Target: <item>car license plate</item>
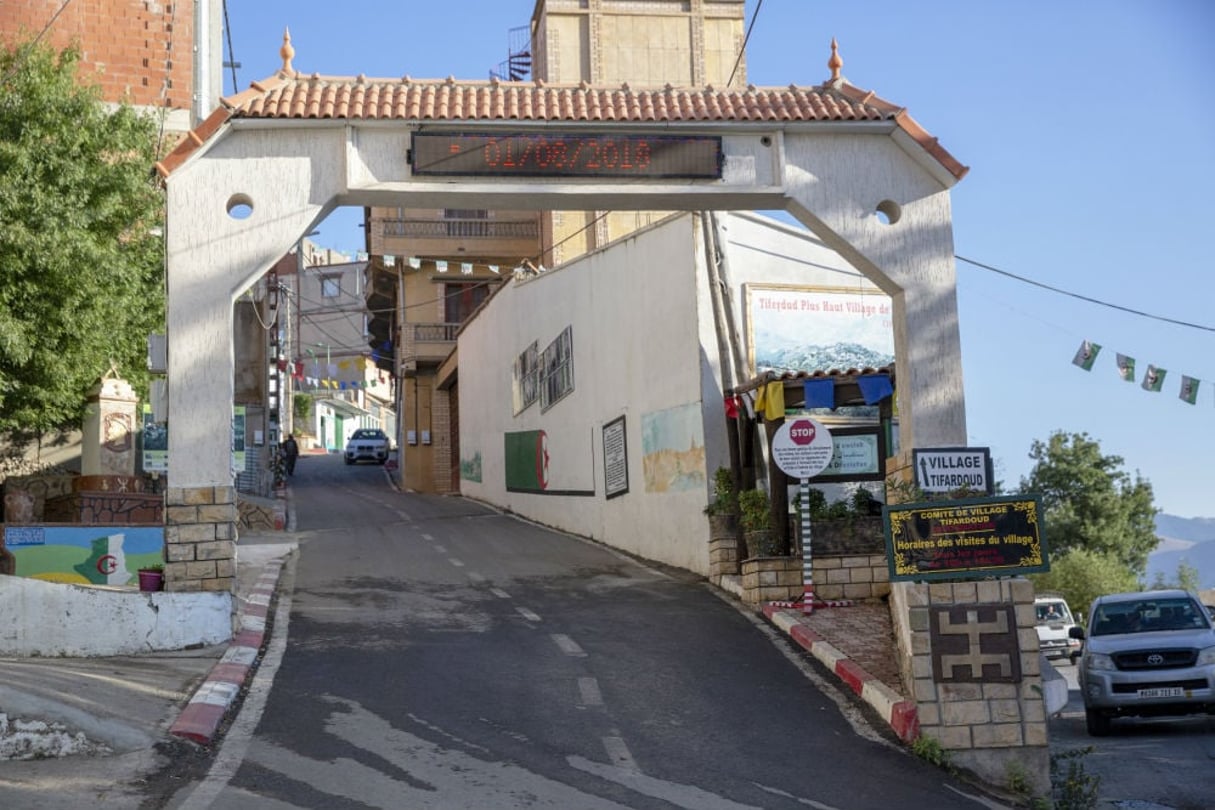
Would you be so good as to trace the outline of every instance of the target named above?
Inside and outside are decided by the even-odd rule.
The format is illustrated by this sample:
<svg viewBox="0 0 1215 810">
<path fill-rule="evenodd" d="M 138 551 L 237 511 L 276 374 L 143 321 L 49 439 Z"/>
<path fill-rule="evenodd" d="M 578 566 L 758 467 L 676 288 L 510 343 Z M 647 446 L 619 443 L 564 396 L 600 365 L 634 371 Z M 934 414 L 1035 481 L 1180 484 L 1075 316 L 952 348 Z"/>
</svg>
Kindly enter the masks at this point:
<svg viewBox="0 0 1215 810">
<path fill-rule="evenodd" d="M 1139 698 L 1165 698 L 1182 697 L 1186 696 L 1186 690 L 1179 687 L 1173 687 L 1169 688 L 1157 688 L 1141 689 L 1137 692 Z"/>
</svg>

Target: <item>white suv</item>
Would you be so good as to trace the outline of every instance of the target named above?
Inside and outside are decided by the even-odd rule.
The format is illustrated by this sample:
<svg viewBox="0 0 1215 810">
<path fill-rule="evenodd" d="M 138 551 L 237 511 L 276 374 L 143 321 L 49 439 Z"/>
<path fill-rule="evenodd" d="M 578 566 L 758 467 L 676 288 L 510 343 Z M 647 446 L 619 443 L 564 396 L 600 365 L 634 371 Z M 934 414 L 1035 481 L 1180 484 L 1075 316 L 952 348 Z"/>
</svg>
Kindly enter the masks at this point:
<svg viewBox="0 0 1215 810">
<path fill-rule="evenodd" d="M 346 464 L 353 464 L 359 461 L 371 461 L 382 465 L 388 460 L 390 445 L 388 437 L 382 430 L 362 428 L 353 432 L 346 445 L 344 455 Z"/>
</svg>

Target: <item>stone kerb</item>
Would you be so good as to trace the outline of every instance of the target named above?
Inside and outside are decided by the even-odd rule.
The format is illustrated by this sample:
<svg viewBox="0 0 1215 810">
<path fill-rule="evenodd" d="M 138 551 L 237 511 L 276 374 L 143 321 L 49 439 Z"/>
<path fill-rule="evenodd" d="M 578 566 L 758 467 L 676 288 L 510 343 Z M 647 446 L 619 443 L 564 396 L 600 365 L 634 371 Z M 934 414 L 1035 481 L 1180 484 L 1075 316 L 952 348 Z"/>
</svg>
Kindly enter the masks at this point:
<svg viewBox="0 0 1215 810">
<path fill-rule="evenodd" d="M 165 497 L 166 521 L 166 545 L 165 588 L 169 591 L 231 591 L 235 580 L 235 544 L 238 509 L 235 487 L 169 487 Z"/>
<path fill-rule="evenodd" d="M 1034 628 L 1033 585 L 1022 577 L 975 582 L 893 583 L 891 589 L 893 620 L 901 673 L 905 684 L 911 684 L 922 735 L 935 739 L 949 753 L 951 763 L 991 784 L 1004 785 L 1013 771 L 1026 774 L 1036 795 L 1049 795 L 1050 788 L 1047 722 L 1042 684 L 1038 638 Z"/>
</svg>

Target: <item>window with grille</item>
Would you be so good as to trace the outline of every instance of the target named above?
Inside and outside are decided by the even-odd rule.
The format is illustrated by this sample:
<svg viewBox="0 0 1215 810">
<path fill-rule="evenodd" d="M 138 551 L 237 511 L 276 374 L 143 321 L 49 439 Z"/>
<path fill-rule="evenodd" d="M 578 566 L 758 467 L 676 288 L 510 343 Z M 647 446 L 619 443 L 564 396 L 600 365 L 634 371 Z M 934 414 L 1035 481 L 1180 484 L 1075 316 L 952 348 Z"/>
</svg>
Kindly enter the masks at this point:
<svg viewBox="0 0 1215 810">
<path fill-rule="evenodd" d="M 541 410 L 543 413 L 574 390 L 574 378 L 572 358 L 572 326 L 567 326 L 557 338 L 547 346 L 540 358 L 540 379 L 539 383 Z"/>
</svg>

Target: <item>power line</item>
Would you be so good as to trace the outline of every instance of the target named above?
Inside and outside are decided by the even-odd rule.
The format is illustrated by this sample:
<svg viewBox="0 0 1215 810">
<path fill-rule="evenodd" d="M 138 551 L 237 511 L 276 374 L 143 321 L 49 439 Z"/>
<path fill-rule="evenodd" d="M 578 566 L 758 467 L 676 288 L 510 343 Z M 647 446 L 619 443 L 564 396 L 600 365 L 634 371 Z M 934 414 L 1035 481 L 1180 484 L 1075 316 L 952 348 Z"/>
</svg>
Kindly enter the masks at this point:
<svg viewBox="0 0 1215 810">
<path fill-rule="evenodd" d="M 1215 332 L 1215 327 L 1202 325 L 1154 314 L 1090 297 L 1039 282 L 956 254 L 955 259 L 972 265 L 1013 279 L 1034 286 L 1090 303 L 1163 322 L 1204 331 Z"/>
<path fill-rule="evenodd" d="M 759 0 L 753 13 L 745 35 L 743 42 L 729 78 L 726 84 L 727 88 L 731 85 L 740 65 L 757 18 L 760 9 L 762 5 L 763 0 Z"/>
<path fill-rule="evenodd" d="M 0 82 L 0 84 L 4 84 L 8 82 L 23 65 L 29 54 L 36 45 L 47 33 L 59 17 L 74 0 L 65 0 L 60 7 L 53 15 L 36 37 L 26 46 L 25 52 L 15 59 L 13 64 Z"/>
</svg>

